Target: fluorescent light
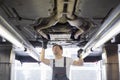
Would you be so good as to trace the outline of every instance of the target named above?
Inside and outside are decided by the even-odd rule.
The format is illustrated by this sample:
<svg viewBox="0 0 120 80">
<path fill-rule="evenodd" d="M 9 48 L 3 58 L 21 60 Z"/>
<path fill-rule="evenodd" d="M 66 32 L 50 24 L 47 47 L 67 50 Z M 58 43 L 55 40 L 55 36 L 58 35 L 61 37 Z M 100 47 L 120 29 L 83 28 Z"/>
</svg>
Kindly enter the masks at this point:
<svg viewBox="0 0 120 80">
<path fill-rule="evenodd" d="M 89 48 L 85 53 L 84 50 L 81 54 L 83 60 L 86 56 L 87 56 L 92 52 Z"/>
<path fill-rule="evenodd" d="M 113 26 L 103 34 L 97 42 L 92 49 L 94 50 L 95 49 L 98 47 L 99 47 L 109 40 L 113 37 L 117 35 L 119 32 L 120 34 L 120 18 L 114 25 L 110 25 Z"/>
<path fill-rule="evenodd" d="M 0 17 L 0 36 L 1 36 L 7 40 L 20 49 L 25 48 L 28 50 L 29 50 L 30 54 L 29 55 L 38 61 L 39 59 L 39 53 L 36 52 L 36 51 L 32 45 L 28 40 L 29 39 L 27 39 L 21 34 L 20 34 L 19 30 L 15 27 L 10 25 L 7 21 L 8 20 L 5 20 L 1 15 Z"/>
<path fill-rule="evenodd" d="M 14 37 L 12 33 L 11 33 L 4 27 L 0 24 L 0 35 L 4 38 L 9 41 L 13 44 L 18 47 L 24 47 L 22 43 L 16 38 Z"/>
<path fill-rule="evenodd" d="M 98 30 L 97 32 L 89 41 L 82 49 L 83 49 L 83 51 L 81 55 L 82 55 L 82 58 L 84 58 L 89 55 L 91 51 L 93 51 L 98 47 L 103 47 L 101 46 L 105 44 L 103 43 L 105 43 L 109 40 L 114 37 L 118 34 L 120 33 L 120 28 L 119 30 L 120 26 L 120 5 L 118 5 L 109 16 L 101 26 Z"/>
<path fill-rule="evenodd" d="M 96 39 L 96 43 L 90 44 L 93 46 L 89 48 L 84 51 L 83 51 L 81 55 L 82 55 L 82 58 L 84 58 L 89 55 L 92 51 L 93 49 L 93 52 L 96 48 L 100 47 L 109 40 L 114 37 L 119 33 L 120 33 L 120 28 L 119 30 L 120 26 L 120 19 L 116 22 L 114 22 L 116 23 L 112 25 L 108 27 L 111 27 L 101 36 Z M 92 48 L 92 49 L 91 50 L 91 48 Z"/>
</svg>

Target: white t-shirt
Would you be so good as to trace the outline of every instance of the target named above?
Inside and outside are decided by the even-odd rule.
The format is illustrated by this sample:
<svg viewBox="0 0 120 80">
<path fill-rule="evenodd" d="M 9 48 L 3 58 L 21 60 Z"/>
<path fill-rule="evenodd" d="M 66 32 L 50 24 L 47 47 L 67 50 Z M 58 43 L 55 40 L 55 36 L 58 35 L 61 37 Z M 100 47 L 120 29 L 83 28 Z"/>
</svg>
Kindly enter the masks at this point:
<svg viewBox="0 0 120 80">
<path fill-rule="evenodd" d="M 72 65 L 73 61 L 73 59 L 71 58 L 66 57 L 66 72 L 68 79 L 69 77 L 70 65 Z M 60 59 L 55 60 L 55 67 L 64 67 L 64 57 L 63 57 Z M 54 59 L 50 60 L 50 65 L 53 69 L 53 60 Z"/>
</svg>

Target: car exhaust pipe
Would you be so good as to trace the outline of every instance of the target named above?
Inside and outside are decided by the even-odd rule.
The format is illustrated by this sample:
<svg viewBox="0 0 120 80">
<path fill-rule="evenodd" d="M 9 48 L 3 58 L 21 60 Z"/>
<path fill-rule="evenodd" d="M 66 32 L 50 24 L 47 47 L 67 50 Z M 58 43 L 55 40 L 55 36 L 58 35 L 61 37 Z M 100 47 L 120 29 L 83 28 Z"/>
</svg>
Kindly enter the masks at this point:
<svg viewBox="0 0 120 80">
<path fill-rule="evenodd" d="M 45 26 L 40 26 L 36 27 L 37 32 L 44 37 L 44 38 L 49 39 L 47 35 L 46 36 L 46 32 L 45 34 L 42 30 L 49 28 L 55 25 L 59 22 L 60 23 L 64 23 L 68 22 L 71 26 L 75 26 L 79 31 L 76 32 L 74 36 L 76 40 L 80 34 L 81 35 L 84 31 L 85 30 L 81 28 L 82 23 L 83 25 L 83 20 L 81 19 L 76 19 L 74 15 L 73 14 L 74 9 L 75 5 L 75 0 L 70 0 L 66 1 L 62 0 L 58 0 L 56 1 L 57 7 L 56 9 L 58 10 L 56 10 L 57 12 L 55 15 L 51 17 L 48 23 L 49 24 L 43 25 Z M 64 9 L 67 8 L 67 10 Z M 67 5 L 66 7 L 64 6 Z"/>
</svg>

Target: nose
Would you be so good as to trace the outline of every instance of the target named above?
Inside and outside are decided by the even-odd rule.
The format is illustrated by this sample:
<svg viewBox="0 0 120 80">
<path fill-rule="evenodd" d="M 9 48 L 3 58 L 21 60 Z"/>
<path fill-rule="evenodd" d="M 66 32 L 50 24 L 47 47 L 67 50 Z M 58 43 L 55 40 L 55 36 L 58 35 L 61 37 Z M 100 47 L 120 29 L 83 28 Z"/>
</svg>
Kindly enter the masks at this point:
<svg viewBox="0 0 120 80">
<path fill-rule="evenodd" d="M 56 46 L 53 48 L 53 52 L 58 52 L 59 51 L 59 47 Z"/>
</svg>

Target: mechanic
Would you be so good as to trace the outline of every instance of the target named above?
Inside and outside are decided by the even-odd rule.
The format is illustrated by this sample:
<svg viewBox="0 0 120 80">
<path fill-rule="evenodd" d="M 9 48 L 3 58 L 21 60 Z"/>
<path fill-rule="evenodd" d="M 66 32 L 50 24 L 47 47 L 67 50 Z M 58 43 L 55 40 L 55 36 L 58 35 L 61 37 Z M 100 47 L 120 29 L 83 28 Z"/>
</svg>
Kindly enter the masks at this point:
<svg viewBox="0 0 120 80">
<path fill-rule="evenodd" d="M 52 76 L 52 80 L 69 80 L 68 75 L 69 77 L 70 65 L 74 65 L 81 66 L 83 65 L 83 58 L 82 60 L 79 56 L 79 59 L 75 60 L 71 59 L 73 58 L 64 57 L 62 56 L 63 52 L 63 50 L 62 46 L 57 44 L 53 45 L 52 50 L 55 57 L 55 59 L 45 59 L 45 50 L 47 47 L 47 43 L 45 42 L 43 42 L 43 46 L 41 47 L 43 47 L 40 54 L 40 58 L 41 62 L 42 62 L 52 67 L 53 71 L 52 74 L 53 72 Z"/>
</svg>

